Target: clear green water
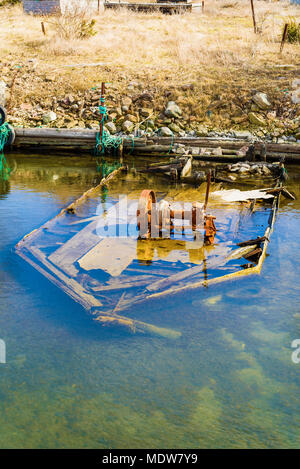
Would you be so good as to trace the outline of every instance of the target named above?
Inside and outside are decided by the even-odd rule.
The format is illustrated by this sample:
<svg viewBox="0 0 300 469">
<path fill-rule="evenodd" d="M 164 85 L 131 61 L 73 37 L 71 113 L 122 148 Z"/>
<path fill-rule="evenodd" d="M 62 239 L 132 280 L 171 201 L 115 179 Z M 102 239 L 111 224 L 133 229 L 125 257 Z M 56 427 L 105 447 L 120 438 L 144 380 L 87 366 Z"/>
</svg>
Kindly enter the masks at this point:
<svg viewBox="0 0 300 469">
<path fill-rule="evenodd" d="M 0 364 L 0 448 L 223 448 L 296 448 L 300 447 L 300 407 L 299 378 L 300 366 L 291 362 L 291 341 L 300 337 L 299 287 L 300 235 L 300 201 L 284 202 L 281 207 L 261 276 L 254 277 L 155 301 L 135 308 L 139 319 L 181 331 L 182 337 L 176 340 L 130 335 L 115 329 L 105 329 L 92 322 L 83 309 L 14 254 L 13 247 L 24 235 L 56 214 L 61 207 L 87 189 L 95 179 L 94 161 L 63 158 L 59 164 L 52 158 L 18 158 L 18 170 L 12 175 L 9 185 L 0 189 L 0 336 L 7 344 L 7 364 Z M 293 167 L 289 188 L 299 195 L 300 171 Z"/>
</svg>

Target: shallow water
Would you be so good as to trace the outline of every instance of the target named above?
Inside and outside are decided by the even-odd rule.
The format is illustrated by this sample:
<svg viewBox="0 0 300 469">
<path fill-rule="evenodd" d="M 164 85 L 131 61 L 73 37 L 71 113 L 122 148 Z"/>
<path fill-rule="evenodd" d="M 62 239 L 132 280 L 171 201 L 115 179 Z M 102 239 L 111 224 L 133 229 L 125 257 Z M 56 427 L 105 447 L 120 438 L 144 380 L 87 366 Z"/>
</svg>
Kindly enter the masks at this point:
<svg viewBox="0 0 300 469">
<path fill-rule="evenodd" d="M 291 361 L 291 341 L 300 337 L 299 285 L 300 201 L 282 202 L 261 275 L 154 301 L 132 307 L 131 314 L 138 319 L 180 331 L 183 335 L 176 340 L 129 334 L 117 329 L 105 329 L 94 323 L 83 309 L 15 254 L 13 247 L 23 236 L 55 215 L 62 207 L 88 189 L 97 178 L 93 159 L 70 158 L 27 158 L 16 157 L 17 169 L 6 186 L 1 185 L 0 194 L 0 338 L 7 343 L 7 364 L 0 364 L 0 447 L 5 448 L 121 448 L 138 447 L 143 448 L 282 447 L 296 448 L 300 447 L 299 418 L 299 365 Z M 300 197 L 299 188 L 300 171 L 291 167 L 289 187 Z"/>
</svg>

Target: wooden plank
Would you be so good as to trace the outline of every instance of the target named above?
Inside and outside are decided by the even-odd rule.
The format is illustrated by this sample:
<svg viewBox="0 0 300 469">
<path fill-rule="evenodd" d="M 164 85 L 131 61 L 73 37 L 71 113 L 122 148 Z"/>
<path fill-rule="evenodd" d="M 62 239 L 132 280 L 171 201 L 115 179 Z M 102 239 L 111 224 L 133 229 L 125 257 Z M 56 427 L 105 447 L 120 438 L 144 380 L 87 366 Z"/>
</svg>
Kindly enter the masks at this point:
<svg viewBox="0 0 300 469">
<path fill-rule="evenodd" d="M 17 248 L 21 247 L 26 242 L 31 241 L 40 234 L 41 231 L 43 230 L 52 228 L 56 222 L 58 218 L 75 209 L 84 202 L 85 202 L 87 198 L 91 197 L 98 193 L 102 186 L 108 184 L 113 179 L 123 171 L 124 171 L 124 167 L 122 167 L 112 172 L 107 178 L 102 179 L 100 183 L 97 186 L 93 187 L 87 191 L 80 197 L 75 201 L 70 204 L 65 208 L 64 208 L 53 218 L 40 227 L 36 229 L 24 236 L 22 240 L 16 245 Z"/>
<path fill-rule="evenodd" d="M 160 290 L 170 285 L 196 275 L 202 272 L 204 268 L 211 269 L 215 267 L 220 266 L 226 265 L 229 261 L 243 257 L 244 253 L 248 252 L 254 248 L 251 245 L 250 247 L 239 249 L 234 250 L 228 255 L 224 257 L 219 256 L 215 256 L 212 258 L 207 260 L 204 266 L 204 262 L 198 265 L 172 275 L 166 278 L 157 281 L 147 286 L 146 289 L 149 291 L 155 291 Z"/>
<path fill-rule="evenodd" d="M 46 256 L 36 247 L 31 246 L 27 251 L 33 255 L 35 259 L 41 262 L 41 263 L 51 274 L 47 277 L 52 281 L 51 277 L 58 279 L 56 285 L 59 281 L 59 286 L 70 296 L 72 296 L 75 300 L 81 304 L 87 309 L 94 307 L 98 307 L 102 306 L 102 303 L 92 295 L 86 292 L 82 285 L 75 280 L 67 276 L 47 260 Z M 36 264 L 35 268 L 40 271 L 45 269 L 41 268 Z M 22 251 L 19 249 L 17 249 L 17 253 L 22 256 Z M 30 262 L 32 266 L 34 262 Z"/>
<path fill-rule="evenodd" d="M 113 279 L 106 284 L 93 287 L 90 288 L 96 292 L 102 292 L 118 290 L 123 289 L 138 288 L 141 286 L 148 285 L 152 281 L 156 280 L 156 277 L 152 275 L 140 275 L 142 276 L 137 276 L 133 278 L 129 276 L 121 276 L 116 279 Z"/>
<path fill-rule="evenodd" d="M 117 203 L 109 208 L 106 213 L 104 219 L 104 214 L 90 218 L 91 222 L 49 256 L 49 260 L 54 264 L 58 266 L 67 273 L 74 276 L 79 272 L 75 264 L 78 260 L 94 249 L 104 239 L 96 231 L 98 226 L 100 230 L 101 223 L 108 225 L 111 218 L 113 222 L 116 222 L 115 217 L 121 203 Z M 79 223 L 84 222 L 90 219 L 87 219 L 76 222 Z"/>
<path fill-rule="evenodd" d="M 245 254 L 244 255 L 243 257 L 248 260 L 249 259 L 260 256 L 262 252 L 262 249 L 260 248 L 256 248 Z"/>
<path fill-rule="evenodd" d="M 101 240 L 101 241 L 82 257 L 78 261 L 81 268 L 87 271 L 100 269 L 106 272 L 113 277 L 118 277 L 131 263 L 137 256 L 136 240 L 131 238 L 116 238 L 108 237 Z"/>
</svg>

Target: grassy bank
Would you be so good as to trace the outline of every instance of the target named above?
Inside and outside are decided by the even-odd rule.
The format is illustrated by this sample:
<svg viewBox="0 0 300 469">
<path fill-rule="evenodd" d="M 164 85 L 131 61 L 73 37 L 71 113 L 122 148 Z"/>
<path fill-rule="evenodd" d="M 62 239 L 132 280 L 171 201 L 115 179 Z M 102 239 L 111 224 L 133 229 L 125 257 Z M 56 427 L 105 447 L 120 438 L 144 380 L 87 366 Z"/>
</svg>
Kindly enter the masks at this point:
<svg viewBox="0 0 300 469">
<path fill-rule="evenodd" d="M 45 20 L 46 36 L 42 33 L 41 18 L 24 15 L 20 6 L 0 9 L 0 54 L 1 78 L 11 87 L 14 82 L 10 106 L 10 120 L 16 125 L 36 126 L 41 125 L 43 112 L 54 110 L 58 118 L 50 125 L 59 127 L 94 126 L 97 122 L 97 113 L 92 108 L 97 106 L 98 88 L 102 80 L 110 83 L 108 102 L 117 126 L 121 128 L 128 115 L 133 122 L 143 120 L 141 109 L 153 112 L 152 119 L 155 127 L 171 124 L 162 114 L 168 101 L 176 101 L 182 111 L 182 118 L 170 120 L 181 129 L 187 130 L 245 128 L 258 129 L 262 132 L 293 133 L 298 130 L 299 105 L 292 103 L 293 80 L 299 77 L 299 44 L 286 44 L 282 56 L 279 51 L 283 23 L 290 17 L 300 17 L 300 8 L 285 2 L 256 2 L 256 11 L 259 34 L 253 32 L 250 1 L 211 1 L 207 3 L 204 15 L 198 11 L 183 15 L 144 14 L 123 11 L 117 12 L 107 11 L 95 17 L 95 35 L 87 39 L 65 38 L 66 34 L 58 31 L 57 19 Z M 258 91 L 267 93 L 272 106 L 267 112 L 256 109 L 251 97 Z M 249 121 L 250 112 L 258 113 L 264 123 L 260 126 Z M 81 66 L 100 62 L 98 66 Z"/>
</svg>

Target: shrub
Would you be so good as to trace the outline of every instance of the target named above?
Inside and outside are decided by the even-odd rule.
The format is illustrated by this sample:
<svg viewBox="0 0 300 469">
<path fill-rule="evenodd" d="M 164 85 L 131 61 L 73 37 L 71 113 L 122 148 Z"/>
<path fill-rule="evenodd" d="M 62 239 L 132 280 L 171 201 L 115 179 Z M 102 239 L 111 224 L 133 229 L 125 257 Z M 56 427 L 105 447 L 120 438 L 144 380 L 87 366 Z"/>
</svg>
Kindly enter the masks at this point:
<svg viewBox="0 0 300 469">
<path fill-rule="evenodd" d="M 293 43 L 300 42 L 300 24 L 298 23 L 297 22 L 295 18 L 291 17 L 288 22 L 286 41 L 290 43 Z"/>
<path fill-rule="evenodd" d="M 52 24 L 60 38 L 68 40 L 69 39 L 85 39 L 93 36 L 97 34 L 95 28 L 96 20 L 88 18 L 88 11 L 81 7 L 77 7 L 73 5 L 72 7 L 66 8 L 62 14 L 57 16 L 50 20 L 47 21 Z"/>
<path fill-rule="evenodd" d="M 22 0 L 0 0 L 0 7 L 3 6 L 10 5 L 14 5 L 20 3 L 21 3 Z"/>
</svg>

